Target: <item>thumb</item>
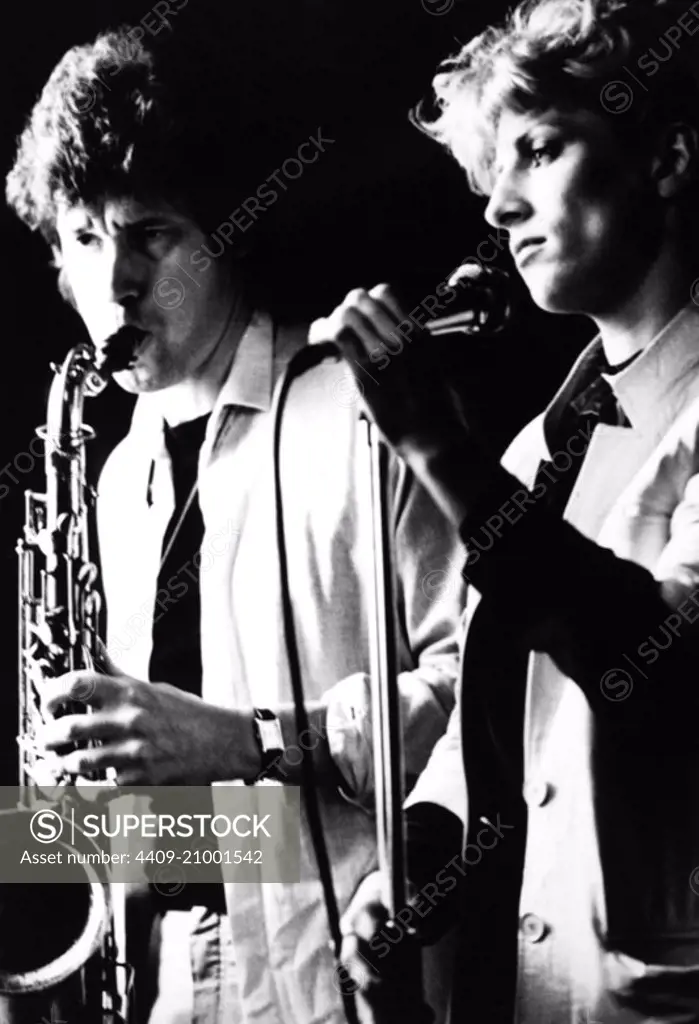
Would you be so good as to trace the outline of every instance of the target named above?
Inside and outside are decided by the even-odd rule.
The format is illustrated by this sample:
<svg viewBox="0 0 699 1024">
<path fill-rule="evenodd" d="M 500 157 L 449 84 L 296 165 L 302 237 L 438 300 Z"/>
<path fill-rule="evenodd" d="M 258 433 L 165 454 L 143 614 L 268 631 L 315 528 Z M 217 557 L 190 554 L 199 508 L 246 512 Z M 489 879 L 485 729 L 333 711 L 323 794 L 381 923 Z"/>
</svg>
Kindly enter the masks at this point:
<svg viewBox="0 0 699 1024">
<path fill-rule="evenodd" d="M 367 942 L 379 931 L 388 918 L 384 897 L 384 880 L 381 872 L 375 871 L 364 878 L 360 883 L 345 912 L 342 916 L 340 924 L 340 930 L 344 937 L 353 934 Z"/>
<path fill-rule="evenodd" d="M 98 636 L 96 644 L 95 666 L 98 671 L 106 675 L 117 677 L 126 675 L 115 663 L 111 657 L 104 642 Z"/>
<path fill-rule="evenodd" d="M 312 345 L 321 344 L 329 339 L 329 334 L 327 320 L 325 317 L 317 319 L 310 324 L 308 335 L 308 343 Z"/>
<path fill-rule="evenodd" d="M 343 937 L 339 969 L 335 972 L 350 992 L 360 992 L 367 998 L 380 982 L 380 975 L 372 956 L 372 941 L 387 919 L 388 915 L 382 899 L 383 877 L 380 872 L 373 872 L 362 880 L 341 919 L 340 928 Z"/>
</svg>

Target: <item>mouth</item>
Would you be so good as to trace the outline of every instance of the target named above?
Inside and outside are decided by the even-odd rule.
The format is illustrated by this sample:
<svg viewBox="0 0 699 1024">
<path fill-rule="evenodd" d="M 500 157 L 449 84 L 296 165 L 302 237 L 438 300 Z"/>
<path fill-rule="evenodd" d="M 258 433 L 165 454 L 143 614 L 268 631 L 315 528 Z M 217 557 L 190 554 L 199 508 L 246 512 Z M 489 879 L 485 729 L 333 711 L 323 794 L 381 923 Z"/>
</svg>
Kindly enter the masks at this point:
<svg viewBox="0 0 699 1024">
<path fill-rule="evenodd" d="M 513 250 L 513 257 L 520 268 L 527 259 L 546 242 L 545 237 L 532 237 L 526 238 L 516 244 Z"/>
<path fill-rule="evenodd" d="M 98 348 L 97 369 L 104 376 L 130 368 L 135 364 L 136 360 L 146 341 L 150 336 L 150 332 L 134 325 L 124 325 L 102 343 Z"/>
</svg>

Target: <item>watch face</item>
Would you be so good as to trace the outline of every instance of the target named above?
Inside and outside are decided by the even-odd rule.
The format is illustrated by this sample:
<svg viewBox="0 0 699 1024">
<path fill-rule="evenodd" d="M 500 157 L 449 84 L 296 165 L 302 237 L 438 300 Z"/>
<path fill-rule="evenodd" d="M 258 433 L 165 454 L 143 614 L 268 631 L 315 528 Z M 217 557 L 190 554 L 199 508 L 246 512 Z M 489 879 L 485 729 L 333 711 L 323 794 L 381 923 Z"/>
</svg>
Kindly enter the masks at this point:
<svg viewBox="0 0 699 1024">
<path fill-rule="evenodd" d="M 265 752 L 274 751 L 282 751 L 284 746 L 281 728 L 278 719 L 274 718 L 273 720 L 268 720 L 256 719 L 260 740 L 262 747 Z"/>
</svg>

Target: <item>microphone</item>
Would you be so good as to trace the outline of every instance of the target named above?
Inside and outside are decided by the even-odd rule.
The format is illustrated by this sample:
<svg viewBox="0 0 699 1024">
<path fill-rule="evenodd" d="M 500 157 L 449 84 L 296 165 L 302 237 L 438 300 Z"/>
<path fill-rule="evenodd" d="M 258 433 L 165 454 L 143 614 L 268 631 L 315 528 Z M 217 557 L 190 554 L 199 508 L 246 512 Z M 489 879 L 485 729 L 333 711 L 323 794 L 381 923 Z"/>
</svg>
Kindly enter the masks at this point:
<svg viewBox="0 0 699 1024">
<path fill-rule="evenodd" d="M 505 327 L 510 317 L 512 307 L 510 278 L 506 272 L 497 268 L 491 268 L 472 262 L 466 262 L 458 267 L 448 278 L 445 284 L 440 284 L 437 289 L 438 294 L 445 294 L 441 289 L 453 292 L 451 298 L 445 298 L 443 304 L 452 307 L 447 315 L 440 315 L 424 323 L 424 329 L 434 337 L 455 333 L 470 335 L 497 333 Z"/>
<path fill-rule="evenodd" d="M 460 333 L 468 336 L 496 334 L 506 326 L 512 311 L 511 279 L 502 269 L 485 267 L 480 263 L 466 262 L 458 267 L 417 305 L 429 314 L 433 312 L 426 304 L 428 298 L 433 300 L 434 306 L 449 307 L 449 313 L 435 316 L 418 325 L 433 338 Z M 335 341 L 323 340 L 323 325 L 325 321 L 321 318 L 312 324 L 309 334 L 310 345 L 295 354 L 290 363 L 292 376 L 299 375 L 325 359 L 342 355 L 341 348 Z M 412 330 L 416 323 L 405 320 L 395 328 L 399 335 L 403 334 L 401 328 L 405 323 Z M 406 289 L 405 284 L 399 291 L 399 300 L 408 292 L 415 294 L 416 288 Z M 388 361 L 396 353 L 389 349 L 385 356 Z M 404 343 L 399 340 L 400 352 Z"/>
</svg>

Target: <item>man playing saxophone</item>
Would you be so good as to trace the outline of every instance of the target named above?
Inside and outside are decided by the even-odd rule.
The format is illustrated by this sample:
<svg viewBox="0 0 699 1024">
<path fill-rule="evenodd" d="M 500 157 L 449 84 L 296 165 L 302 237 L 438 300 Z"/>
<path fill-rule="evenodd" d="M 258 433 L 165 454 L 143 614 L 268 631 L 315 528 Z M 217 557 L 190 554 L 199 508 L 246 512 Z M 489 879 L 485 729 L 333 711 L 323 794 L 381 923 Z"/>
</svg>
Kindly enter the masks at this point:
<svg viewBox="0 0 699 1024">
<path fill-rule="evenodd" d="M 8 200 L 20 217 L 50 244 L 63 293 L 76 309 L 100 354 L 116 332 L 128 327 L 134 344 L 132 363 L 113 375 L 119 386 L 138 397 L 129 434 L 110 456 L 99 483 L 98 517 L 102 571 L 107 604 L 109 657 L 98 672 L 79 672 L 42 683 L 49 715 L 71 696 L 85 699 L 93 713 L 49 720 L 39 740 L 65 771 L 78 775 L 113 768 L 120 784 L 207 784 L 223 780 L 299 782 L 299 746 L 283 645 L 275 538 L 270 410 L 274 385 L 294 352 L 306 344 L 306 327 L 278 322 L 266 282 L 253 274 L 237 223 L 282 198 L 270 162 L 248 146 L 242 108 L 237 126 L 231 105 L 190 68 L 185 82 L 177 62 L 119 30 L 68 51 L 55 69 L 29 119 L 7 185 Z M 358 496 L 362 464 L 355 404 L 342 400 L 346 371 L 341 363 L 327 364 L 305 373 L 294 386 L 285 423 L 283 483 L 302 666 L 325 833 L 341 911 L 375 859 L 368 682 L 366 516 Z M 318 874 L 302 823 L 301 883 L 214 887 L 199 896 L 187 886 L 187 904 L 162 906 L 151 1024 L 259 1020 L 269 1024 L 339 1024 L 343 1017 Z M 400 611 L 400 696 L 404 714 L 407 775 L 416 778 L 449 719 L 457 667 L 457 625 L 462 606 L 455 532 L 405 466 L 394 459 L 391 472 Z M 316 128 L 298 147 L 299 160 L 314 161 L 333 141 Z M 263 715 L 273 726 L 277 743 L 266 747 L 256 723 Z M 442 570 L 443 587 L 424 585 L 431 571 Z M 230 141 L 239 132 L 234 158 Z"/>
</svg>

